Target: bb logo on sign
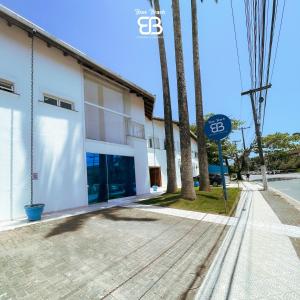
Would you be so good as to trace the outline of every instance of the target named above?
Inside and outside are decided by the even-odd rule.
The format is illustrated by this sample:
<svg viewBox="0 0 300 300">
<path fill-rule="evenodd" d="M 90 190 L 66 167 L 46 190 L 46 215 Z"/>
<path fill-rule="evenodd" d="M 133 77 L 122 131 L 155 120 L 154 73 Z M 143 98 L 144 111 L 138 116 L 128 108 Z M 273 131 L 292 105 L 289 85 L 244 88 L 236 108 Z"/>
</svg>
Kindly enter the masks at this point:
<svg viewBox="0 0 300 300">
<path fill-rule="evenodd" d="M 218 141 L 223 139 L 229 135 L 231 131 L 232 127 L 231 121 L 227 116 L 220 114 L 216 115 L 214 115 L 208 119 L 205 123 L 205 128 L 204 126 L 206 136 L 210 139 L 213 140 Z"/>
<path fill-rule="evenodd" d="M 215 133 L 221 132 L 224 131 L 225 128 L 223 122 L 216 122 L 218 123 L 211 124 L 210 127 L 212 132 Z"/>
<path fill-rule="evenodd" d="M 138 18 L 137 22 L 139 26 L 139 31 L 141 35 L 157 35 L 161 34 L 163 30 L 161 20 L 159 17 L 154 16 L 148 17 L 150 16 L 142 16 Z"/>
</svg>

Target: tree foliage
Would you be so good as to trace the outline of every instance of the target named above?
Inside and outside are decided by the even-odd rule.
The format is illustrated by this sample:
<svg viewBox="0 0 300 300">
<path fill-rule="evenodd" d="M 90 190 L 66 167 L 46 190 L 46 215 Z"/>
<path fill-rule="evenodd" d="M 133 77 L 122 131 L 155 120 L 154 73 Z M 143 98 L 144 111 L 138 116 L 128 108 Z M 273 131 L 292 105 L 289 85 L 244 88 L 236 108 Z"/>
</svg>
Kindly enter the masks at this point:
<svg viewBox="0 0 300 300">
<path fill-rule="evenodd" d="M 300 134 L 298 133 L 293 134 L 276 132 L 276 133 L 268 135 L 262 138 L 262 140 L 265 156 L 267 167 L 270 170 L 284 170 L 300 168 Z M 255 168 L 257 163 L 255 157 L 252 161 L 252 167 Z M 257 152 L 257 148 L 255 144 L 254 150 Z"/>
</svg>

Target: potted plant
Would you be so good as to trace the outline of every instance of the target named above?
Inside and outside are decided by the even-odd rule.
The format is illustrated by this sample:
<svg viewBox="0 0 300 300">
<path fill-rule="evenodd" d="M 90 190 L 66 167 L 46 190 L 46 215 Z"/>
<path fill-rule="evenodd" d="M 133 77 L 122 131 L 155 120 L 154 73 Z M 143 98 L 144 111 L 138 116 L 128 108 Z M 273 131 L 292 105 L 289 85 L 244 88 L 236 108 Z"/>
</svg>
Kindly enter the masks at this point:
<svg viewBox="0 0 300 300">
<path fill-rule="evenodd" d="M 32 203 L 24 206 L 25 210 L 28 220 L 29 221 L 36 221 L 41 220 L 41 215 L 42 215 L 45 204 L 40 203 L 38 204 L 34 204 Z"/>
<path fill-rule="evenodd" d="M 31 35 L 31 88 L 30 86 L 31 92 L 31 134 L 30 139 L 31 145 L 30 150 L 31 148 L 31 185 L 30 200 L 30 204 L 24 206 L 25 211 L 28 219 L 30 221 L 36 221 L 41 219 L 41 217 L 45 204 L 37 203 L 39 204 L 34 204 L 33 201 L 33 180 L 37 180 L 38 178 L 36 173 L 33 173 L 33 130 L 34 126 L 33 122 L 34 118 L 34 110 L 33 112 L 34 104 L 33 90 L 34 70 L 34 35 L 35 31 L 34 29 Z"/>
</svg>

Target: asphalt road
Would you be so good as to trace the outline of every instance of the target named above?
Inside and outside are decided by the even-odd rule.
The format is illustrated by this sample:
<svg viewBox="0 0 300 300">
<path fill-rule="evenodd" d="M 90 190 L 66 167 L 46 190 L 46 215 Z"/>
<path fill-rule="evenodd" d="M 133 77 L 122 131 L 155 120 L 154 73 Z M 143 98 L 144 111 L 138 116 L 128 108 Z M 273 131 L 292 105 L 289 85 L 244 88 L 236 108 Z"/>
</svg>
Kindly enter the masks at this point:
<svg viewBox="0 0 300 300">
<path fill-rule="evenodd" d="M 300 173 L 290 173 L 286 174 L 267 175 L 269 186 L 276 189 L 285 194 L 299 201 L 300 201 Z M 261 175 L 251 175 L 250 180 L 250 181 L 261 180 Z"/>
</svg>

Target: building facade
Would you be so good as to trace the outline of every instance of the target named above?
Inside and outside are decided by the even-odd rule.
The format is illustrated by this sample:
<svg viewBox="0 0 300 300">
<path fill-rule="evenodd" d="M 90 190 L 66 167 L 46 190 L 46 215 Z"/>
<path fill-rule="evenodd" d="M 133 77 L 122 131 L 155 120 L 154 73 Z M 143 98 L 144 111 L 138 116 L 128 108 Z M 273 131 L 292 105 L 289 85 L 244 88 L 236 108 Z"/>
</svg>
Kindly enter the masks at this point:
<svg viewBox="0 0 300 300">
<path fill-rule="evenodd" d="M 165 138 L 164 119 L 158 118 L 154 118 L 146 120 L 146 134 L 148 149 L 148 159 L 150 182 L 150 186 L 156 185 L 165 189 L 167 186 L 167 163 L 165 145 Z M 178 122 L 173 122 L 174 145 L 175 149 L 175 157 L 176 171 L 177 183 L 178 187 L 181 187 L 181 180 L 180 167 L 181 163 L 180 144 L 180 139 Z M 198 152 L 196 136 L 191 133 L 191 146 L 192 156 L 193 176 L 199 175 Z"/>
<path fill-rule="evenodd" d="M 40 28 L 4 7 L 0 6 L 0 186 L 0 221 L 24 217 L 24 205 L 29 203 L 32 195 L 33 203 L 44 203 L 46 212 L 56 211 L 78 207 L 115 198 L 119 198 L 148 193 L 150 184 L 148 167 L 147 144 L 145 137 L 146 118 L 152 118 L 154 96 L 139 87 L 97 64 L 79 51 L 56 39 Z M 33 103 L 33 114 L 31 114 L 31 103 Z"/>
</svg>

